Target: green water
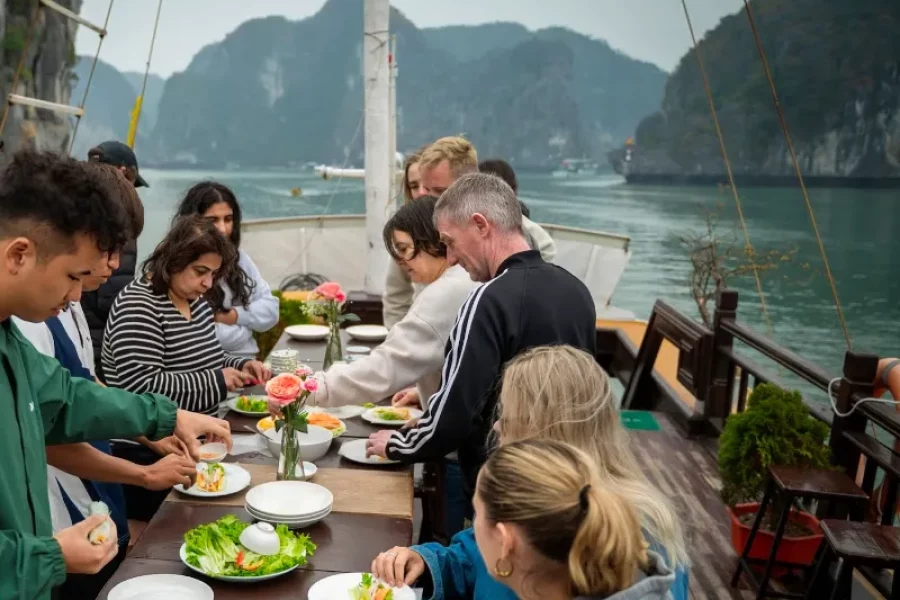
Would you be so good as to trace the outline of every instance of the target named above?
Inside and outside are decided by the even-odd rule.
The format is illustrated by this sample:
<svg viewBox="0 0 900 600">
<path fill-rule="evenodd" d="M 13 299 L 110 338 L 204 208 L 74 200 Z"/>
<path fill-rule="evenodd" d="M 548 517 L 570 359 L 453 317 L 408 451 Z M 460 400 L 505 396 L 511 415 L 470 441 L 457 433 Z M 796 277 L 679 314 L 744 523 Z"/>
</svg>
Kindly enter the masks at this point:
<svg viewBox="0 0 900 600">
<path fill-rule="evenodd" d="M 737 224 L 731 194 L 711 188 L 625 186 L 613 175 L 581 180 L 557 179 L 549 176 L 521 175 L 519 192 L 537 221 L 588 228 L 631 236 L 633 257 L 612 301 L 646 319 L 658 297 L 695 316 L 696 310 L 687 290 L 688 261 L 676 237 L 684 231 L 704 227 L 704 211 L 722 203 L 725 208 L 720 226 L 724 234 Z M 900 223 L 900 204 L 897 191 L 810 189 L 812 202 L 856 350 L 891 356 L 900 351 L 898 320 L 900 299 L 900 242 L 893 232 Z M 795 260 L 763 278 L 763 286 L 778 342 L 838 374 L 846 347 L 800 190 L 785 188 L 743 189 L 741 194 L 751 240 L 759 252 L 772 248 L 797 248 Z M 152 187 L 141 192 L 147 212 L 147 228 L 139 244 L 142 256 L 162 237 L 181 194 L 193 183 L 202 178 L 217 178 L 234 189 L 248 218 L 330 213 L 347 214 L 363 212 L 363 189 L 361 181 L 325 182 L 311 174 L 238 172 L 148 171 L 144 174 Z M 764 332 L 764 327 L 752 278 L 733 281 L 742 294 L 738 317 Z M 297 185 L 303 189 L 303 196 L 294 199 L 289 190 Z M 810 263 L 812 274 L 800 268 L 803 261 Z"/>
</svg>

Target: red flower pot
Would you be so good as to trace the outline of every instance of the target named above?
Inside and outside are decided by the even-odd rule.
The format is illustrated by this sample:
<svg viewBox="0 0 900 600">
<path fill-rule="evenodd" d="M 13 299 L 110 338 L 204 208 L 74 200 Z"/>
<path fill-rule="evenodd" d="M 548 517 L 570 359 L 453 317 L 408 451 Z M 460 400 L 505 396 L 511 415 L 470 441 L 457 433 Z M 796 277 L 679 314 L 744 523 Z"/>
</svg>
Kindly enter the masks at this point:
<svg viewBox="0 0 900 600">
<path fill-rule="evenodd" d="M 817 533 L 809 536 L 795 537 L 783 536 L 776 555 L 776 560 L 811 566 L 823 537 L 818 520 L 815 516 L 801 511 L 792 510 L 788 520 Z M 731 541 L 736 554 L 742 555 L 752 528 L 752 522 L 749 526 L 741 522 L 740 517 L 747 514 L 755 514 L 759 509 L 761 503 L 746 503 L 727 508 L 731 523 Z M 768 560 L 774 539 L 774 533 L 760 529 L 756 535 L 749 556 L 752 559 Z M 774 568 L 772 572 L 773 576 L 780 577 L 789 571 L 784 568 Z"/>
</svg>

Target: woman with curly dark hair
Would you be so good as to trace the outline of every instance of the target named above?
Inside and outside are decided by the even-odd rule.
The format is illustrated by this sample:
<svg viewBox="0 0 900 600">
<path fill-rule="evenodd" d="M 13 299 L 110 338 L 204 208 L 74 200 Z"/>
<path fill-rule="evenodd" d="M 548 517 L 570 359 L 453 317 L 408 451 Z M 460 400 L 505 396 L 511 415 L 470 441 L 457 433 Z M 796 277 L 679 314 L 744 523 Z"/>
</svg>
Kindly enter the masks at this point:
<svg viewBox="0 0 900 600">
<path fill-rule="evenodd" d="M 212 181 L 203 181 L 193 186 L 187 193 L 177 209 L 176 218 L 191 215 L 198 215 L 211 222 L 222 235 L 231 241 L 238 254 L 238 259 L 233 268 L 226 269 L 219 284 L 209 291 L 205 297 L 214 310 L 217 336 L 224 350 L 232 355 L 244 358 L 254 358 L 259 351 L 252 332 L 264 332 L 275 326 L 279 317 L 279 302 L 247 253 L 240 249 L 241 208 L 232 190 L 223 184 Z"/>
</svg>

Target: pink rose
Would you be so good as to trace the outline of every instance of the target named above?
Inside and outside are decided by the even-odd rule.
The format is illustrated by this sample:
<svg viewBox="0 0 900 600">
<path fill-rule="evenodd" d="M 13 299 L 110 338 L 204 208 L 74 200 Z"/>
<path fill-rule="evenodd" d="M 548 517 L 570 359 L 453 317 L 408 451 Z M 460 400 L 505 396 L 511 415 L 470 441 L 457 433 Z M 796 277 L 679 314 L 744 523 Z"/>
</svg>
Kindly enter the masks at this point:
<svg viewBox="0 0 900 600">
<path fill-rule="evenodd" d="M 303 389 L 311 393 L 315 393 L 318 388 L 318 381 L 313 377 L 308 377 L 303 383 Z"/>
<path fill-rule="evenodd" d="M 294 375 L 301 379 L 305 379 L 311 375 L 313 371 L 309 367 L 305 365 L 301 365 L 294 371 Z"/>
<path fill-rule="evenodd" d="M 281 406 L 289 404 L 295 400 L 302 389 L 303 383 L 302 379 L 295 375 L 290 373 L 283 373 L 269 380 L 265 387 L 267 393 L 269 397 Z"/>
<path fill-rule="evenodd" d="M 318 286 L 314 291 L 315 294 L 322 297 L 327 300 L 335 300 L 338 294 L 344 295 L 346 297 L 339 283 L 337 282 L 327 282 Z"/>
<path fill-rule="evenodd" d="M 341 304 L 345 302 L 347 297 L 345 293 L 343 292 L 338 292 L 335 296 L 334 300 L 338 303 Z"/>
</svg>

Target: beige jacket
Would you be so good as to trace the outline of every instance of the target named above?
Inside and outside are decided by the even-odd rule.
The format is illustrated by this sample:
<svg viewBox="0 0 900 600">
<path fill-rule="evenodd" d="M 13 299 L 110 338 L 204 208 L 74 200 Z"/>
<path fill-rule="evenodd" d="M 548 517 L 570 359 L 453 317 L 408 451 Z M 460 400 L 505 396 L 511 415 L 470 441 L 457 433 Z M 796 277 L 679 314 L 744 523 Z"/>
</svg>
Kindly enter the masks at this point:
<svg viewBox="0 0 900 600">
<path fill-rule="evenodd" d="M 384 292 L 382 296 L 383 308 L 383 323 L 386 328 L 390 329 L 406 315 L 416 297 L 423 287 L 411 282 L 406 272 L 397 265 L 395 261 L 389 262 Z M 531 248 L 540 251 L 543 259 L 547 262 L 553 262 L 557 250 L 555 242 L 551 236 L 538 224 L 523 216 L 523 232 Z"/>
<path fill-rule="evenodd" d="M 415 384 L 424 402 L 439 388 L 445 347 L 456 320 L 457 312 L 471 292 L 479 285 L 472 281 L 466 271 L 457 265 L 446 270 L 435 282 L 423 287 L 408 312 L 389 332 L 384 342 L 365 357 L 351 363 L 334 365 L 328 371 L 315 374 L 321 386 L 310 400 L 311 404 L 323 406 L 337 406 L 378 401 Z"/>
</svg>

